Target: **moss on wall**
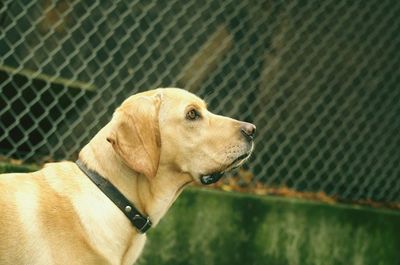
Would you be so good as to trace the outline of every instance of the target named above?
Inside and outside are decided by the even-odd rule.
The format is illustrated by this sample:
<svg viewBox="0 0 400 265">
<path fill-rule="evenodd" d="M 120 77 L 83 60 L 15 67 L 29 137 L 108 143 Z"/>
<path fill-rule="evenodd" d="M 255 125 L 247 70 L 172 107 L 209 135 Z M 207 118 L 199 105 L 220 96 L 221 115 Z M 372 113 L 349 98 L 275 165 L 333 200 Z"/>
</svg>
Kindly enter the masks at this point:
<svg viewBox="0 0 400 265">
<path fill-rule="evenodd" d="M 0 174 L 11 172 L 30 172 L 34 171 L 38 169 L 38 167 L 34 165 L 24 165 L 14 164 L 6 162 L 0 162 Z"/>
<path fill-rule="evenodd" d="M 400 265 L 400 212 L 359 207 L 355 206 L 331 205 L 294 199 L 271 197 L 261 197 L 204 190 L 190 189 L 182 195 L 156 228 L 149 231 L 149 239 L 143 255 L 139 261 L 139 265 L 189 265 L 232 265 L 236 264 L 257 265 L 305 265 L 309 264 L 328 265 L 332 264 L 387 265 Z"/>
</svg>

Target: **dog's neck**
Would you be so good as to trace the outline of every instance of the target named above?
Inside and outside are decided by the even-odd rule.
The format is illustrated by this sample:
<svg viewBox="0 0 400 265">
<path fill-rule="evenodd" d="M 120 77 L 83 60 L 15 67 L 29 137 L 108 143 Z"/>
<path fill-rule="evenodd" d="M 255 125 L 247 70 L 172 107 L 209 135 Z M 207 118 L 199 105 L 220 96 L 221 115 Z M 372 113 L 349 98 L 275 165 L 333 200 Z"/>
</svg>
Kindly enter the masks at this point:
<svg viewBox="0 0 400 265">
<path fill-rule="evenodd" d="M 90 169 L 94 170 L 102 176 L 110 181 L 126 198 L 130 200 L 143 215 L 148 215 L 152 221 L 153 225 L 157 224 L 181 192 L 184 186 L 192 182 L 192 178 L 188 174 L 172 170 L 166 166 L 160 163 L 157 175 L 151 180 L 129 168 L 118 155 L 114 150 L 112 146 L 106 139 L 109 132 L 109 126 L 104 126 L 97 134 L 80 152 L 79 157 Z"/>
</svg>

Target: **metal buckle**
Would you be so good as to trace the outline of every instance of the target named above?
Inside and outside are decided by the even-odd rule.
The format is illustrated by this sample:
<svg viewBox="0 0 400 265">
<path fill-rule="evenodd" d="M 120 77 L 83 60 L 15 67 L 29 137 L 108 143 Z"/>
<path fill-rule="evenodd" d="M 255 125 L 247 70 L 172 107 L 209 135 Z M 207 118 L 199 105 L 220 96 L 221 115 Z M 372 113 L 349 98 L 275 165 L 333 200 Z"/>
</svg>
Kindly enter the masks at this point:
<svg viewBox="0 0 400 265">
<path fill-rule="evenodd" d="M 144 233 L 150 228 L 151 228 L 152 224 L 151 220 L 147 216 L 146 218 L 137 214 L 132 218 L 132 219 L 139 233 L 143 234 Z M 138 221 L 140 222 L 137 222 Z"/>
</svg>

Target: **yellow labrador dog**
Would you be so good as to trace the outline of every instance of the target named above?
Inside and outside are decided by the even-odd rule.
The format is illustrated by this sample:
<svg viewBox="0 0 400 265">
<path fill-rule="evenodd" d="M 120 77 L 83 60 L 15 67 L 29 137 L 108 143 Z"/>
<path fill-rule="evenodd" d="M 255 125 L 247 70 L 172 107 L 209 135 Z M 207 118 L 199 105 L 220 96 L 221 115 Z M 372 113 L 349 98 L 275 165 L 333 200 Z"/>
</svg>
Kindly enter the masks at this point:
<svg viewBox="0 0 400 265">
<path fill-rule="evenodd" d="M 210 113 L 201 99 L 183 89 L 167 88 L 153 90 L 131 96 L 116 110 L 110 122 L 96 134 L 93 139 L 80 151 L 78 162 L 63 162 L 46 164 L 44 168 L 37 172 L 24 174 L 20 173 L 4 174 L 0 176 L 0 264 L 22 265 L 73 264 L 92 265 L 109 264 L 134 264 L 145 245 L 145 231 L 152 226 L 156 225 L 186 185 L 194 181 L 205 184 L 217 182 L 224 172 L 241 165 L 250 155 L 253 149 L 254 125 Z"/>
</svg>

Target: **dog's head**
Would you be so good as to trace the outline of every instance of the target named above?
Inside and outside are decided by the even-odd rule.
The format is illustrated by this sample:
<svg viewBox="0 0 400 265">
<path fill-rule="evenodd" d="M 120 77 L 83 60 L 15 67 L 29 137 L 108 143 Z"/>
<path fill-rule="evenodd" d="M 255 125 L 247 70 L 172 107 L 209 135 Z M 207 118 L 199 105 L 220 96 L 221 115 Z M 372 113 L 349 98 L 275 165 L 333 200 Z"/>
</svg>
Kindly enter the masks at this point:
<svg viewBox="0 0 400 265">
<path fill-rule="evenodd" d="M 116 111 L 113 117 L 113 130 L 107 141 L 113 144 L 114 149 L 129 167 L 151 179 L 155 177 L 160 165 L 167 166 L 173 170 L 188 174 L 196 181 L 206 184 L 210 184 L 219 180 L 223 173 L 239 166 L 250 156 L 254 146 L 253 139 L 255 131 L 255 125 L 211 113 L 207 109 L 206 103 L 195 95 L 182 89 L 168 88 L 153 90 L 134 95 L 126 100 Z"/>
</svg>

